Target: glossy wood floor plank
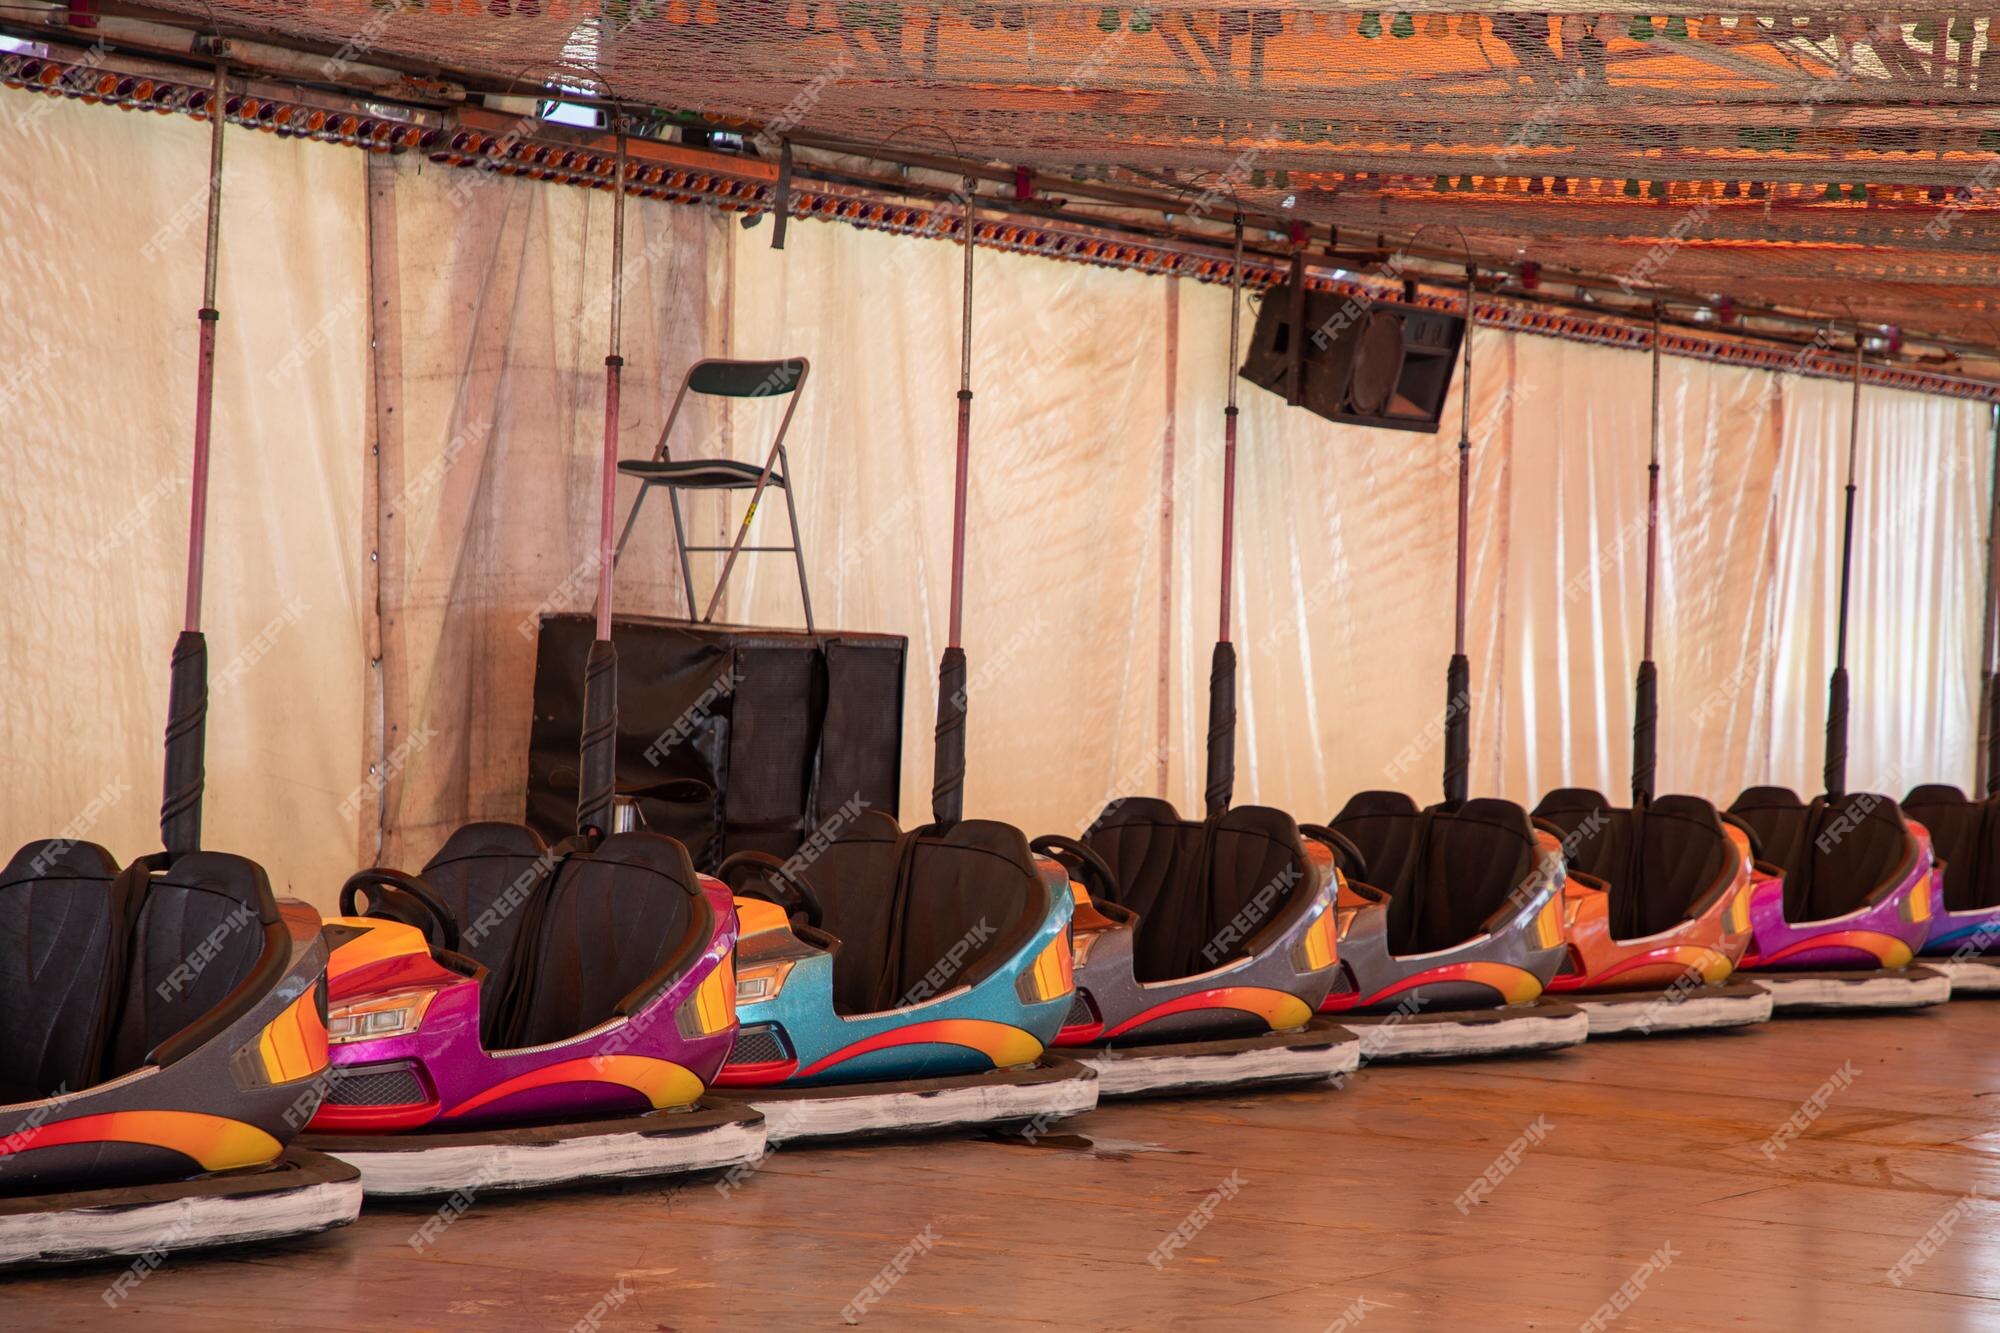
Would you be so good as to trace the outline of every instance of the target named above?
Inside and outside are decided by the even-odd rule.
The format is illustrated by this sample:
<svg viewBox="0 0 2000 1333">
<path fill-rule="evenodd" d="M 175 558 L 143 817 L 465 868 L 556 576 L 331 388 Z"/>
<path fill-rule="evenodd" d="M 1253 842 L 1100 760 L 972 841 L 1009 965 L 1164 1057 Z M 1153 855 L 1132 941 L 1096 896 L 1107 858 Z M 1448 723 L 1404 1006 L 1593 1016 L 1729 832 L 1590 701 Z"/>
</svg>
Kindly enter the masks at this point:
<svg viewBox="0 0 2000 1333">
<path fill-rule="evenodd" d="M 1522 1060 L 1364 1070 L 1341 1091 L 1118 1105 L 1100 1110 L 1033 1145 L 972 1139 L 778 1153 L 742 1188 L 721 1191 L 713 1181 L 478 1202 L 427 1247 L 410 1243 L 433 1209 L 375 1206 L 345 1233 L 223 1256 L 172 1259 L 113 1310 L 102 1298 L 119 1268 L 0 1280 L 0 1328 L 575 1329 L 845 1328 L 844 1311 L 872 1328 L 1414 1330 L 1473 1328 L 1577 1329 L 1608 1313 L 1602 1329 L 2000 1330 L 2000 1002 L 1965 1001 L 1928 1014 L 1779 1021 L 1748 1032 L 1605 1043 Z M 865 1311 L 851 1304 L 900 1258 L 905 1273 Z M 1499 1183 L 1463 1212 L 1456 1204 L 1489 1167 Z M 1171 1255 L 1156 1248 L 1184 1222 L 1192 1239 Z M 1772 1137 L 1796 1115 L 1796 1137 Z M 1610 1306 L 1623 1283 L 1637 1297 Z"/>
</svg>

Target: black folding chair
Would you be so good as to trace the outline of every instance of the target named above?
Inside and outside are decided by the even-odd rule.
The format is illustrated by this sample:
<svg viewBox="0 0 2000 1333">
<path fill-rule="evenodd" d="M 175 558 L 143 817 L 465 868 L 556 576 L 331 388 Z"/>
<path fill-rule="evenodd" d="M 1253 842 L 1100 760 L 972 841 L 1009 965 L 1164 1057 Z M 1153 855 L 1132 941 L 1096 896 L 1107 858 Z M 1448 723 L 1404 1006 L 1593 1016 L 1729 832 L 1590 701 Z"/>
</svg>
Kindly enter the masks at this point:
<svg viewBox="0 0 2000 1333">
<path fill-rule="evenodd" d="M 795 554 L 807 632 L 813 631 L 813 616 L 784 439 L 809 370 L 807 358 L 797 357 L 773 361 L 701 360 L 691 366 L 677 394 L 651 459 L 620 461 L 617 470 L 642 482 L 615 549 L 614 567 L 624 548 L 649 493 L 656 485 L 667 489 L 690 615 L 695 604 L 689 552 L 727 553 L 701 622 L 711 621 L 737 557 L 741 552 Z M 777 434 L 762 466 L 736 460 L 709 458 L 674 460 L 667 442 L 685 398 L 689 393 L 740 399 L 790 394 Z M 753 491 L 733 542 L 728 546 L 689 546 L 676 493 L 681 489 L 721 491 L 748 489 Z M 784 491 L 792 535 L 790 546 L 745 546 L 748 530 L 767 486 Z"/>
</svg>

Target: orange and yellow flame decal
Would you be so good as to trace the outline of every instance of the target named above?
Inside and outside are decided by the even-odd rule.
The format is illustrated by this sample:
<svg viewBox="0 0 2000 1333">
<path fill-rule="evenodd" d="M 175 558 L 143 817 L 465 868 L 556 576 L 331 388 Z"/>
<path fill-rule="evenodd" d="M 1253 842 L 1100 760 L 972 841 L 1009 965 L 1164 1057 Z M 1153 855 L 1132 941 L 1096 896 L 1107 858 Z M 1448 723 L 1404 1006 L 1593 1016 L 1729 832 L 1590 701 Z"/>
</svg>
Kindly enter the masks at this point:
<svg viewBox="0 0 2000 1333">
<path fill-rule="evenodd" d="M 776 904 L 760 899 L 738 897 L 733 900 L 738 919 L 739 938 L 769 931 L 789 929 L 789 917 L 785 909 Z"/>
<path fill-rule="evenodd" d="M 1698 975 L 1704 985 L 1718 985 L 1726 981 L 1734 969 L 1727 956 L 1709 948 L 1698 946 L 1673 946 L 1630 956 L 1590 979 L 1592 989 L 1604 988 L 1615 979 L 1634 973 L 1660 974 L 1657 978 L 1650 976 L 1646 980 L 1669 980 L 1683 976 Z"/>
<path fill-rule="evenodd" d="M 1274 1031 L 1300 1027 L 1310 1020 L 1313 1012 L 1304 1001 L 1289 993 L 1261 987 L 1222 987 L 1182 995 L 1143 1011 L 1104 1033 L 1105 1038 L 1117 1036 L 1173 1014 L 1196 1010 L 1227 1008 L 1257 1015 Z"/>
<path fill-rule="evenodd" d="M 1042 1054 L 1044 1047 L 1032 1034 L 1011 1025 L 976 1019 L 942 1019 L 885 1031 L 842 1048 L 799 1071 L 801 1076 L 817 1074 L 870 1052 L 910 1045 L 943 1044 L 959 1046 L 986 1054 L 996 1068 L 1032 1063 Z"/>
<path fill-rule="evenodd" d="M 320 1017 L 314 987 L 309 987 L 261 1032 L 256 1045 L 256 1053 L 268 1081 L 274 1084 L 288 1083 L 310 1078 L 326 1068 L 329 1062 L 326 1028 Z"/>
<path fill-rule="evenodd" d="M 1331 906 L 1321 912 L 1307 929 L 1301 941 L 1303 955 L 1301 971 L 1310 973 L 1320 971 L 1333 965 L 1337 958 L 1337 943 L 1338 927 L 1336 911 Z"/>
<path fill-rule="evenodd" d="M 459 1116 L 521 1092 L 567 1083 L 601 1083 L 619 1085 L 641 1094 L 655 1109 L 688 1106 L 698 1101 L 704 1088 L 700 1080 L 689 1070 L 673 1062 L 650 1057 L 627 1055 L 603 1055 L 558 1062 L 509 1079 L 451 1108 L 447 1116 Z"/>
<path fill-rule="evenodd" d="M 1496 992 L 1505 1004 L 1531 1003 L 1543 993 L 1542 983 L 1531 973 L 1511 965 L 1480 961 L 1441 966 L 1406 978 L 1371 995 L 1354 1000 L 1342 1007 L 1355 1007 L 1380 1003 L 1403 992 L 1441 983 L 1461 982 L 1482 985 Z M 1343 997 L 1330 997 L 1337 1001 Z"/>
<path fill-rule="evenodd" d="M 1926 872 L 1914 888 L 1904 896 L 1903 917 L 1913 924 L 1930 920 L 1933 913 L 1933 894 L 1932 873 Z"/>
<path fill-rule="evenodd" d="M 692 1010 L 690 1015 L 695 1031 L 686 1034 L 692 1036 L 706 1036 L 722 1031 L 736 1022 L 735 997 L 734 952 L 725 955 L 702 981 L 689 1003 Z"/>
<path fill-rule="evenodd" d="M 1884 967 L 1899 968 L 1907 965 L 1914 955 L 1905 941 L 1880 932 L 1863 930 L 1845 930 L 1811 936 L 1775 953 L 1758 959 L 1758 967 L 1767 967 L 1795 954 L 1828 948 L 1844 947 L 1875 956 Z"/>
<path fill-rule="evenodd" d="M 194 1160 L 204 1171 L 220 1171 L 265 1164 L 278 1158 L 283 1146 L 267 1132 L 247 1123 L 207 1114 L 183 1111 L 124 1111 L 87 1115 L 42 1125 L 0 1142 L 0 1156 L 55 1146 L 116 1142 L 164 1148 Z"/>
<path fill-rule="evenodd" d="M 1038 1003 L 1066 996 L 1074 992 L 1073 961 L 1068 931 L 1058 933 L 1037 957 L 1031 969 L 1023 975 L 1022 998 Z"/>
<path fill-rule="evenodd" d="M 413 955 L 430 956 L 429 945 L 421 930 L 405 924 L 373 918 L 333 917 L 326 923 L 359 928 L 362 933 L 345 941 L 332 950 L 329 960 L 328 975 L 331 980 L 389 958 Z"/>
</svg>

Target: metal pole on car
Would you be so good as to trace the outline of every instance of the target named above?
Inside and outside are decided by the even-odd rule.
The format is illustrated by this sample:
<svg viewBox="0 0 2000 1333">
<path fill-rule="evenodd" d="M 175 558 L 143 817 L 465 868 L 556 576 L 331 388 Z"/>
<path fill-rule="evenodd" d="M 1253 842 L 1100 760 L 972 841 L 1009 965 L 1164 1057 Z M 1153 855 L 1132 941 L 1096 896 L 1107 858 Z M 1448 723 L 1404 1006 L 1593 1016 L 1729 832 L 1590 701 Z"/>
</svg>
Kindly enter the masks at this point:
<svg viewBox="0 0 2000 1333">
<path fill-rule="evenodd" d="M 581 835 L 613 832 L 616 785 L 617 699 L 617 657 L 611 638 L 615 541 L 614 532 L 621 371 L 622 295 L 624 284 L 624 220 L 627 170 L 625 125 L 618 109 L 614 108 L 616 153 L 608 350 L 605 360 L 605 417 L 601 465 L 599 538 L 596 555 L 598 582 L 595 635 L 586 659 L 579 772 L 577 829 Z"/>
<path fill-rule="evenodd" d="M 1208 710 L 1206 812 L 1211 817 L 1227 812 L 1233 795 L 1235 737 L 1237 715 L 1235 685 L 1236 657 L 1231 639 L 1235 488 L 1238 432 L 1237 371 L 1239 360 L 1241 303 L 1244 281 L 1244 221 L 1240 212 L 1235 216 L 1231 287 L 1230 333 L 1224 444 L 1218 639 L 1212 655 Z"/>
<path fill-rule="evenodd" d="M 1461 397 L 1461 436 L 1458 446 L 1458 474 L 1454 650 L 1448 666 L 1445 729 L 1444 798 L 1447 805 L 1456 807 L 1467 799 L 1469 782 L 1470 667 L 1466 651 L 1466 626 L 1468 583 L 1468 542 L 1470 482 L 1470 417 L 1473 345 L 1476 324 L 1477 266 L 1468 264 Z"/>
<path fill-rule="evenodd" d="M 220 316 L 216 306 L 222 190 L 223 133 L 228 116 L 226 67 L 218 62 L 207 110 L 211 128 L 203 299 L 200 312 L 189 531 L 183 631 L 177 637 L 172 654 L 160 829 L 165 850 L 174 857 L 199 849 L 205 772 L 205 721 L 207 701 L 206 646 L 201 624 L 216 327 Z"/>
<path fill-rule="evenodd" d="M 1654 657 L 1659 515 L 1660 511 L 1662 306 L 1658 300 L 1653 303 L 1651 387 L 1651 410 L 1642 661 L 1637 672 L 1633 734 L 1632 800 L 1635 807 L 1649 803 L 1656 793 L 1656 743 L 1658 716 L 1657 670 Z"/>
<path fill-rule="evenodd" d="M 1863 360 L 1862 336 L 1858 323 L 1856 329 L 1841 554 L 1835 667 L 1830 680 L 1823 778 L 1826 796 L 1833 799 L 1846 795 L 1849 688 L 1846 654 L 1856 490 L 1855 475 L 1858 440 L 1858 418 Z"/>
<path fill-rule="evenodd" d="M 962 643 L 963 594 L 970 437 L 973 275 L 975 232 L 975 182 L 969 177 L 962 182 L 965 196 L 962 293 L 961 382 L 958 390 L 951 577 L 947 647 L 940 661 L 934 760 L 933 821 L 947 828 L 962 819 L 966 756 L 967 668 Z"/>
</svg>

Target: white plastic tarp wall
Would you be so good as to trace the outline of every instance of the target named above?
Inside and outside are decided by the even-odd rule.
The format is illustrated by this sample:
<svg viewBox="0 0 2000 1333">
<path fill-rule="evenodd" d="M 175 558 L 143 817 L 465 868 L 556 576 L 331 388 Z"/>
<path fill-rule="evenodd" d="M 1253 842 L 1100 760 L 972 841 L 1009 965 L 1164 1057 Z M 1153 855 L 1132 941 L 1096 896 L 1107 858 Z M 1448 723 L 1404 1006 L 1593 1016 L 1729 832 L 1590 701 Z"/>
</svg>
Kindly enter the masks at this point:
<svg viewBox="0 0 2000 1333">
<path fill-rule="evenodd" d="M 520 816 L 538 610 L 591 606 L 611 217 L 609 196 L 237 132 L 230 136 L 208 605 L 215 698 L 210 731 L 209 841 L 263 859 L 279 883 L 323 906 L 357 863 L 418 864 L 460 820 Z M 1214 638 L 1229 293 L 1213 286 L 988 253 L 978 255 L 965 643 L 972 667 L 968 813 L 1072 832 L 1114 794 L 1163 791 L 1190 812 L 1200 808 L 1209 656 Z M 9 845 L 74 829 L 129 857 L 154 847 L 166 658 L 179 618 L 207 130 L 197 123 L 0 93 L 14 182 L 0 201 L 0 397 L 7 399 L 0 556 L 7 564 L 4 830 Z M 957 246 L 801 222 L 782 253 L 731 217 L 645 201 L 629 210 L 622 453 L 648 454 L 687 364 L 701 354 L 813 361 L 790 447 L 820 624 L 911 636 L 902 815 L 928 818 L 935 665 L 946 638 L 961 258 Z M 1437 437 L 1337 427 L 1243 387 L 1233 631 L 1241 660 L 1237 795 L 1320 820 L 1363 787 L 1437 791 L 1453 588 L 1456 398 Z M 1558 783 L 1624 791 L 1642 594 L 1648 363 L 1645 355 L 1484 331 L 1475 345 L 1471 651 L 1474 791 L 1528 801 Z M 1847 387 L 1668 358 L 1664 378 L 1661 787 L 1726 798 L 1751 781 L 1816 788 L 1834 598 Z M 1971 780 L 1991 447 L 1983 406 L 1867 389 L 1863 409 L 1852 663 L 1855 787 Z M 676 614 L 684 608 L 662 510 L 644 520 L 616 581 L 621 609 Z M 745 557 L 720 616 L 737 622 L 798 623 L 797 581 L 785 556 Z M 778 403 L 692 409 L 675 445 L 761 460 Z M 695 501 L 696 531 L 723 538 L 735 515 Z M 777 501 L 759 518 L 759 540 L 783 539 Z"/>
</svg>

